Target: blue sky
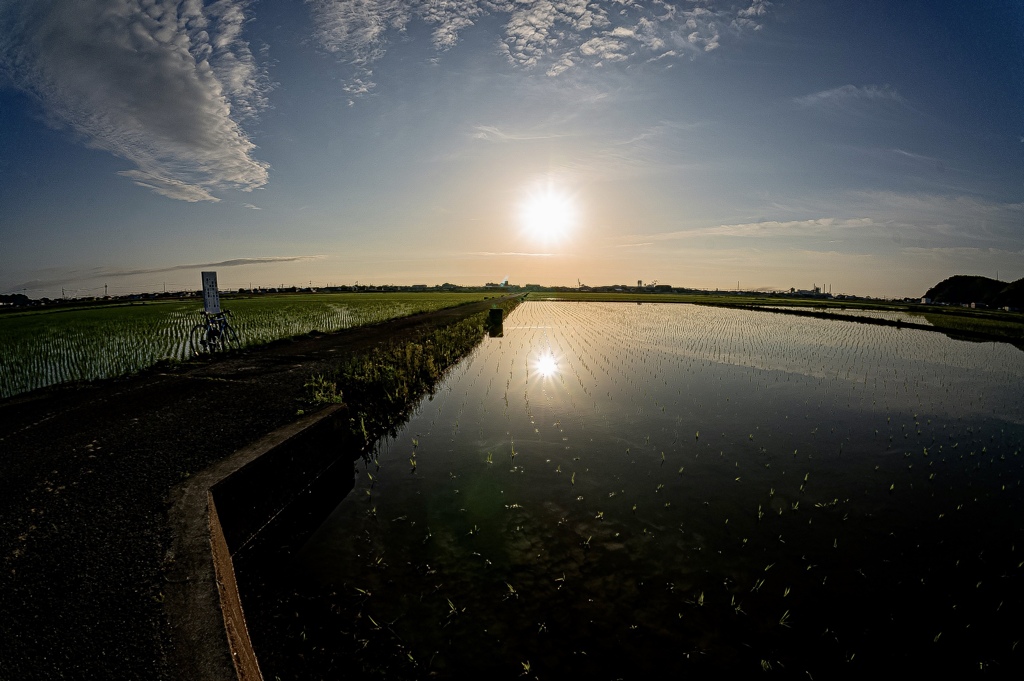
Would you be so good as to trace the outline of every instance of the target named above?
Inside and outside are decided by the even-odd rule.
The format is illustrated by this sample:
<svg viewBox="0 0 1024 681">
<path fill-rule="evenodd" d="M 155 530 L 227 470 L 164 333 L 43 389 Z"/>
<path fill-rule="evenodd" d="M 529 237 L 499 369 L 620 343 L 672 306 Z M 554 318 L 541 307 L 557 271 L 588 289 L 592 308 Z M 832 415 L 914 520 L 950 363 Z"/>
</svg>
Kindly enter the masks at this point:
<svg viewBox="0 0 1024 681">
<path fill-rule="evenodd" d="M 525 0 L 403 2 L 355 0 L 173 2 L 162 0 L 0 0 L 0 292 L 45 296 L 121 293 L 199 287 L 199 269 L 217 269 L 221 286 L 377 283 L 482 283 L 508 276 L 513 283 L 570 284 L 651 281 L 701 288 L 804 288 L 823 284 L 835 293 L 913 297 L 952 274 L 981 274 L 1012 281 L 1024 275 L 1024 8 L 1010 0 L 973 3 L 851 0 L 612 2 Z"/>
</svg>

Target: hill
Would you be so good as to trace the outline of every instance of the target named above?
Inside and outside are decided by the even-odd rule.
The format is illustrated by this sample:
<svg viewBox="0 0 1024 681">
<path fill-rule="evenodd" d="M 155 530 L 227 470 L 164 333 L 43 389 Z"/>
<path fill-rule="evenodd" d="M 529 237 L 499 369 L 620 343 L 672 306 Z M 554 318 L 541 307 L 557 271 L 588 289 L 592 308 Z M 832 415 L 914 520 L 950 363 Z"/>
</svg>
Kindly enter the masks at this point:
<svg viewBox="0 0 1024 681">
<path fill-rule="evenodd" d="M 1024 277 L 1010 284 L 983 276 L 955 275 L 944 280 L 927 291 L 924 296 L 935 302 L 955 305 L 973 303 L 990 307 L 1024 307 Z"/>
</svg>

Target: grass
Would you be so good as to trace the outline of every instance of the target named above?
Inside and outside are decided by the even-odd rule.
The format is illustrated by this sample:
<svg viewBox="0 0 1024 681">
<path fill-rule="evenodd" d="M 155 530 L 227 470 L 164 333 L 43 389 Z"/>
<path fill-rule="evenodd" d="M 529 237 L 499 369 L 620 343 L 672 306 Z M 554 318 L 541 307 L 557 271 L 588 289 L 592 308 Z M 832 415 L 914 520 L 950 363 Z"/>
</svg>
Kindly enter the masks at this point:
<svg viewBox="0 0 1024 681">
<path fill-rule="evenodd" d="M 200 320 L 201 303 L 195 299 L 84 307 L 43 309 L 0 314 L 0 399 L 58 383 L 95 380 L 134 373 L 161 361 L 179 361 L 189 358 L 188 337 L 190 329 Z M 476 301 L 488 297 L 482 293 L 369 293 L 365 294 L 311 294 L 244 297 L 224 296 L 221 304 L 235 314 L 231 321 L 245 347 L 317 331 L 329 332 Z"/>
</svg>

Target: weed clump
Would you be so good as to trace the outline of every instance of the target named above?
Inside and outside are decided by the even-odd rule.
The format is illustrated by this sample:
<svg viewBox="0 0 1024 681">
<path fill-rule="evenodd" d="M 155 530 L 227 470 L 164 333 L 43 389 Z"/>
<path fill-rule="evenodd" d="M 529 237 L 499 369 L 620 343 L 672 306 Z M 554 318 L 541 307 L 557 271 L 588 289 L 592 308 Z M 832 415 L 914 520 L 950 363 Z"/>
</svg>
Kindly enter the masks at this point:
<svg viewBox="0 0 1024 681">
<path fill-rule="evenodd" d="M 328 404 L 339 404 L 343 402 L 342 392 L 338 390 L 337 383 L 320 374 L 312 377 L 306 383 L 304 387 L 310 391 L 312 402 L 317 405 Z"/>
</svg>

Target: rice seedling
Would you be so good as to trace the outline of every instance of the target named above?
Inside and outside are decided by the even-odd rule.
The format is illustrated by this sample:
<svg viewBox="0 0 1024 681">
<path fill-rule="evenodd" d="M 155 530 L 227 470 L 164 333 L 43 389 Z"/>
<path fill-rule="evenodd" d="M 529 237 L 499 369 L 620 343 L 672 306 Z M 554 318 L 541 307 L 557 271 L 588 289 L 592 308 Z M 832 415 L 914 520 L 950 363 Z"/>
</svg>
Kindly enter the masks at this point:
<svg viewBox="0 0 1024 681">
<path fill-rule="evenodd" d="M 181 361 L 192 357 L 187 335 L 198 319 L 202 304 L 194 300 L 173 300 L 74 308 L 54 308 L 0 315 L 0 398 L 58 383 L 102 379 L 136 372 L 160 361 Z M 223 297 L 224 303 L 234 314 L 232 322 L 244 347 L 316 331 L 328 332 L 382 321 L 419 312 L 426 312 L 482 298 L 481 294 L 320 294 L 247 298 Z M 341 397 L 328 391 L 321 395 L 330 402 Z"/>
</svg>

